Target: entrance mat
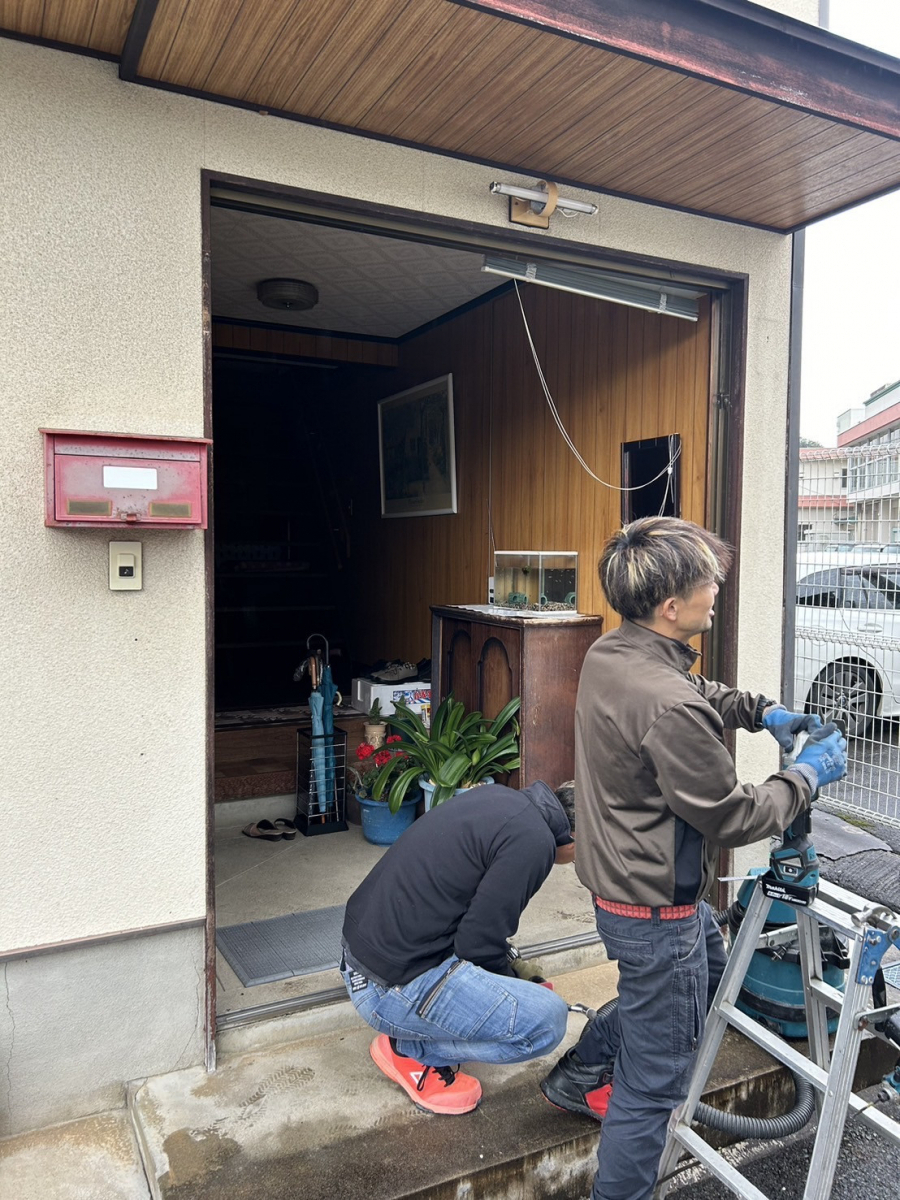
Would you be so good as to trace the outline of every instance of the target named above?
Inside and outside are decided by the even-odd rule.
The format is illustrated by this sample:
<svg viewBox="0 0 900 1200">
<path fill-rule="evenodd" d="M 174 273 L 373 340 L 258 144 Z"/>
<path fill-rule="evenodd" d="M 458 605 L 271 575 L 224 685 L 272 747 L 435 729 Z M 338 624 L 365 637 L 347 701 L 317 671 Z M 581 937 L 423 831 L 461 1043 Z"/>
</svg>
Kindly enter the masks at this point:
<svg viewBox="0 0 900 1200">
<path fill-rule="evenodd" d="M 245 986 L 252 986 L 338 967 L 341 955 L 341 932 L 344 914 L 344 905 L 290 914 L 275 918 L 219 928 L 216 937 L 217 947 Z"/>
</svg>

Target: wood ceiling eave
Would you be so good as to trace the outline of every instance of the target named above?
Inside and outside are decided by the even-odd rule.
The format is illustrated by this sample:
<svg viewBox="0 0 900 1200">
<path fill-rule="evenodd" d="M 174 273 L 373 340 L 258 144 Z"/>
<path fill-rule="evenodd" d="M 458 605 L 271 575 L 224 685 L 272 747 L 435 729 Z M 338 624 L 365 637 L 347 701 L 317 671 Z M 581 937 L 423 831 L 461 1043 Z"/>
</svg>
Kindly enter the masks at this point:
<svg viewBox="0 0 900 1200">
<path fill-rule="evenodd" d="M 136 0 L 0 0 L 0 32 L 7 31 L 42 43 L 88 51 L 98 55 L 118 57 L 122 53 L 135 8 Z"/>
<path fill-rule="evenodd" d="M 900 185 L 900 63 L 744 0 L 69 0 L 0 0 L 0 32 L 119 57 L 121 77 L 376 137 L 563 183 L 786 232 Z"/>
<path fill-rule="evenodd" d="M 464 3 L 448 0 L 275 0 L 260 6 L 243 0 L 160 0 L 138 72 L 174 87 L 229 97 L 237 102 L 606 191 L 767 227 L 790 229 L 859 199 L 858 182 L 841 173 L 840 155 L 853 154 L 881 189 L 900 181 L 882 133 L 856 140 L 853 128 L 833 119 L 848 82 L 841 76 L 826 89 L 831 116 L 809 115 L 804 105 L 776 103 L 749 82 L 780 55 L 792 70 L 773 87 L 787 90 L 809 74 L 790 22 L 780 18 L 774 29 L 757 29 L 743 60 L 732 42 L 739 0 L 665 0 L 667 16 L 687 22 L 665 42 L 648 18 L 664 0 L 510 0 Z M 609 22 L 603 44 L 587 25 L 599 15 Z M 883 119 L 884 99 L 865 94 L 865 105 Z"/>
</svg>

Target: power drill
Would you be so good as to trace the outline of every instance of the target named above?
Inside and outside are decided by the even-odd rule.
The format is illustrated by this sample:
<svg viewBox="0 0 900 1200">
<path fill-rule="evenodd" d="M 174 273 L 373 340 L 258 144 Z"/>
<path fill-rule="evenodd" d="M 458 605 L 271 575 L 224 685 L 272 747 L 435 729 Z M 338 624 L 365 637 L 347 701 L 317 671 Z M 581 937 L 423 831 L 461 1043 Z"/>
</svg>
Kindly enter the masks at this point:
<svg viewBox="0 0 900 1200">
<path fill-rule="evenodd" d="M 812 823 L 811 819 L 812 805 L 818 792 L 810 797 L 810 805 L 800 813 L 782 835 L 782 844 L 770 852 L 769 869 L 763 878 L 766 894 L 795 905 L 807 906 L 816 896 L 820 875 L 820 863 L 811 839 Z M 794 762 L 808 740 L 820 741 L 838 729 L 844 737 L 844 732 L 840 722 L 832 722 L 810 733 L 802 732 L 796 736 L 792 750 L 785 758 L 786 766 Z"/>
<path fill-rule="evenodd" d="M 769 868 L 773 877 L 781 884 L 808 890 L 811 894 L 810 899 L 815 896 L 820 876 L 820 863 L 810 836 L 812 829 L 811 806 L 803 810 L 783 833 L 781 846 L 771 850 Z"/>
</svg>

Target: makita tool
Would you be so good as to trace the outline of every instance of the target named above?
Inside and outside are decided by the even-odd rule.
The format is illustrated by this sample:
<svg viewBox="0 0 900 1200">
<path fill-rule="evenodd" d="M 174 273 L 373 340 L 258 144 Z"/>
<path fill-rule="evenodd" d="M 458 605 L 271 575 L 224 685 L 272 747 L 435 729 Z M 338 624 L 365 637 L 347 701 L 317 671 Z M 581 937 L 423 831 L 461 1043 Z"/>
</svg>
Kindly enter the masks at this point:
<svg viewBox="0 0 900 1200">
<path fill-rule="evenodd" d="M 820 864 L 812 839 L 811 806 L 818 793 L 813 793 L 809 804 L 784 831 L 780 844 L 772 849 L 767 870 L 755 869 L 743 884 L 734 903 L 718 916 L 722 925 L 727 922 L 732 944 L 751 899 L 758 876 L 762 876 L 761 886 L 773 900 L 764 932 L 773 935 L 770 944 L 754 952 L 740 992 L 738 1007 L 787 1038 L 804 1038 L 808 1034 L 798 938 L 795 934 L 778 938 L 778 930 L 792 927 L 797 922 L 791 907 L 808 906 L 816 896 L 820 875 Z M 840 991 L 844 991 L 845 975 L 849 960 L 845 943 L 827 926 L 819 924 L 819 932 L 824 982 Z M 820 741 L 836 731 L 844 732 L 839 722 L 832 722 L 810 733 L 802 732 L 795 737 L 792 750 L 785 758 L 786 767 L 794 761 L 808 741 Z M 829 1032 L 835 1032 L 838 1020 L 837 1013 L 828 1019 Z"/>
<path fill-rule="evenodd" d="M 767 894 L 790 904 L 808 905 L 815 897 L 820 877 L 820 864 L 811 838 L 812 826 L 811 818 L 812 804 L 818 795 L 816 791 L 811 795 L 809 805 L 800 813 L 783 833 L 781 845 L 771 851 L 768 871 L 763 878 L 763 886 Z M 846 736 L 841 722 L 831 722 L 816 730 L 799 733 L 795 738 L 792 750 L 785 758 L 785 767 L 792 765 L 808 741 L 821 741 L 837 731 Z"/>
</svg>

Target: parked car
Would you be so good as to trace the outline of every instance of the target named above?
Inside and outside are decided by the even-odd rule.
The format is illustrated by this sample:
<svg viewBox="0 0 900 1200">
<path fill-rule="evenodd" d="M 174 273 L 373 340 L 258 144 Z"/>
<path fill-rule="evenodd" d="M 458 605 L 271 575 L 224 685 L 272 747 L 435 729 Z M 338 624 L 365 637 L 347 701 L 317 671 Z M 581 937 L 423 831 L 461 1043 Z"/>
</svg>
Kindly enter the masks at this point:
<svg viewBox="0 0 900 1200">
<path fill-rule="evenodd" d="M 798 564 L 795 654 L 795 705 L 819 714 L 824 721 L 841 719 L 852 737 L 862 737 L 875 718 L 900 716 L 900 559 L 895 550 L 873 562 L 844 561 L 846 565 L 825 564 L 805 556 Z"/>
</svg>

